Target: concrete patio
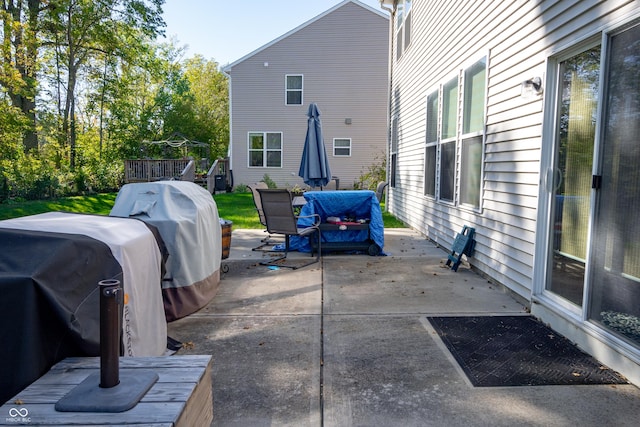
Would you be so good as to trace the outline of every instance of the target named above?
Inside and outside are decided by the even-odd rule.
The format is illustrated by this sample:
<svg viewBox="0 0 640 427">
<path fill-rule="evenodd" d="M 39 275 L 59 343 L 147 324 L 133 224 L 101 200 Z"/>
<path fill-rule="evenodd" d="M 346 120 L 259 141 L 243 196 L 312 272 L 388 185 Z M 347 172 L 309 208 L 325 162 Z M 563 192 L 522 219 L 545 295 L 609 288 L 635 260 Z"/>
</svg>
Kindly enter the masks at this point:
<svg viewBox="0 0 640 427">
<path fill-rule="evenodd" d="M 271 269 L 258 263 L 271 254 L 250 250 L 266 235 L 260 230 L 233 230 L 230 258 L 222 262 L 229 270 L 223 275 L 217 296 L 202 311 L 169 324 L 169 335 L 186 345 L 178 354 L 213 354 L 213 426 L 635 426 L 640 418 L 640 390 L 632 385 L 505 387 L 476 388 L 471 385 L 425 318 L 431 315 L 527 315 L 527 308 L 512 296 L 463 265 L 456 273 L 445 267 L 446 253 L 411 229 L 385 229 L 385 257 L 339 254 L 324 256 L 322 262 L 297 270 Z M 309 254 L 292 253 L 291 258 L 309 257 Z"/>
</svg>

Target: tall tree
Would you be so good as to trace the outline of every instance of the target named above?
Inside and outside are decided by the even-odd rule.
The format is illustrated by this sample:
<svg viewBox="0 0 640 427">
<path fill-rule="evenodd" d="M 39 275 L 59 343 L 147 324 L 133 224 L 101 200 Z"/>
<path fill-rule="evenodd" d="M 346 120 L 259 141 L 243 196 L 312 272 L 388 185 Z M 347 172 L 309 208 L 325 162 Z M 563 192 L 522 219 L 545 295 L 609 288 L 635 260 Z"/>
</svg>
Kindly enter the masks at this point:
<svg viewBox="0 0 640 427">
<path fill-rule="evenodd" d="M 39 18 L 41 11 L 41 0 L 3 0 L 0 15 L 2 21 L 1 34 L 0 34 L 2 65 L 0 73 L 0 85 L 6 92 L 13 106 L 19 110 L 27 119 L 27 124 L 23 138 L 23 144 L 25 151 L 35 150 L 38 146 L 36 130 L 36 100 L 37 80 L 36 75 L 38 51 L 38 38 Z"/>
<path fill-rule="evenodd" d="M 193 101 L 192 111 L 193 115 L 192 119 L 194 123 L 193 138 L 200 141 L 209 143 L 213 157 L 223 157 L 228 147 L 229 133 L 228 100 L 228 81 L 225 75 L 220 71 L 217 63 L 213 60 L 207 60 L 199 54 L 185 62 L 185 75 L 189 83 Z"/>
<path fill-rule="evenodd" d="M 175 102 L 181 102 L 181 98 L 175 94 L 181 91 L 176 85 L 185 89 L 186 80 L 182 76 L 178 59 L 184 52 L 171 44 L 159 46 L 149 42 L 145 49 L 139 50 L 136 58 L 119 58 L 117 69 L 118 75 L 108 81 L 105 91 L 106 108 L 108 112 L 105 124 L 110 143 L 121 159 L 142 156 L 141 141 L 162 139 L 167 118 L 183 107 L 174 107 Z"/>
<path fill-rule="evenodd" d="M 132 48 L 127 43 L 136 42 L 128 35 L 137 31 L 151 38 L 161 34 L 164 23 L 162 19 L 162 5 L 165 0 L 59 0 L 47 25 L 52 43 L 56 49 L 60 76 L 65 76 L 64 87 L 64 105 L 61 105 L 61 138 L 69 143 L 69 163 L 72 171 L 75 167 L 76 157 L 76 91 L 81 72 L 95 59 L 115 53 L 120 54 Z"/>
</svg>

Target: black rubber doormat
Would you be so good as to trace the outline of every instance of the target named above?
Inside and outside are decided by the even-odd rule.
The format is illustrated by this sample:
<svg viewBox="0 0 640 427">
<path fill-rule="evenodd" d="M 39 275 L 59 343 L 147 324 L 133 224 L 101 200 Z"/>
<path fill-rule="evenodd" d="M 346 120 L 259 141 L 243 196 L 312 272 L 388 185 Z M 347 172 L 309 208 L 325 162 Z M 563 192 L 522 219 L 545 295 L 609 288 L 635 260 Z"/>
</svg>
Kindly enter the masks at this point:
<svg viewBox="0 0 640 427">
<path fill-rule="evenodd" d="M 528 316 L 484 316 L 480 317 L 427 317 L 429 321 L 474 386 L 480 387 L 559 385 L 614 384 L 623 384 L 627 381 L 616 372 L 609 369 L 587 354 L 580 350 L 568 340 L 532 317 Z"/>
</svg>

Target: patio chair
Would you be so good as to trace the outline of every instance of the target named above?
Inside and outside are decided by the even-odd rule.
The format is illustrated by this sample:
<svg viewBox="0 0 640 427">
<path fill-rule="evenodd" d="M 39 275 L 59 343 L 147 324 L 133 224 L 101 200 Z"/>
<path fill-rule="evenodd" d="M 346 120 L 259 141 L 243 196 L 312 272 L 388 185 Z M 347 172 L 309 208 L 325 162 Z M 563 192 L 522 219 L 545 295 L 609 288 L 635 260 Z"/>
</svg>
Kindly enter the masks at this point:
<svg viewBox="0 0 640 427">
<path fill-rule="evenodd" d="M 252 185 L 248 186 L 252 192 L 254 204 L 259 217 L 260 222 L 265 228 L 264 232 L 267 233 L 266 227 L 267 223 L 262 209 L 262 205 L 260 193 L 259 194 L 258 189 L 266 189 L 269 187 L 263 180 Z M 274 241 L 272 236 L 268 233 L 267 236 L 262 239 L 260 245 L 252 249 L 252 251 L 259 251 L 272 252 L 272 249 L 262 249 L 268 246 L 273 246 L 284 242 L 279 239 Z"/>
<path fill-rule="evenodd" d="M 376 190 L 376 196 L 379 203 L 381 202 L 384 195 L 385 188 L 388 186 L 388 183 L 384 181 L 382 181 L 378 183 Z"/>
<path fill-rule="evenodd" d="M 332 177 L 332 179 L 327 183 L 328 184 L 321 189 L 325 190 L 338 190 L 338 181 L 337 179 Z"/>
<path fill-rule="evenodd" d="M 309 216 L 302 216 L 296 217 L 293 210 L 291 194 L 288 189 L 257 189 L 261 199 L 263 213 L 266 220 L 267 232 L 271 234 L 280 234 L 284 235 L 285 241 L 284 255 L 280 257 L 260 264 L 297 269 L 319 261 L 321 254 L 321 247 L 320 216 L 316 214 Z M 278 262 L 287 258 L 288 253 L 290 249 L 290 236 L 310 237 L 311 240 L 315 234 L 318 246 L 317 255 L 315 259 L 300 265 L 289 265 Z M 299 218 L 314 218 L 312 225 L 305 227 L 299 227 L 297 223 Z M 310 256 L 313 256 L 313 248 Z"/>
</svg>

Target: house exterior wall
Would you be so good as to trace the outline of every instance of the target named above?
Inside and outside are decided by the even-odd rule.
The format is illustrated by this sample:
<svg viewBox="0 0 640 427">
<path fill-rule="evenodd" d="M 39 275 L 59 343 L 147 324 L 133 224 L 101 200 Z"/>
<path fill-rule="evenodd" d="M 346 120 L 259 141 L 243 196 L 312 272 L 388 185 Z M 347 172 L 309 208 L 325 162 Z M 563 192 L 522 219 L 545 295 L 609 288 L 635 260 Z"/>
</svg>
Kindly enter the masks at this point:
<svg viewBox="0 0 640 427">
<path fill-rule="evenodd" d="M 465 224 L 476 228 L 476 250 L 472 265 L 527 299 L 531 293 L 537 212 L 543 113 L 543 98 L 524 99 L 520 95 L 520 84 L 529 78 L 544 75 L 546 57 L 556 49 L 591 34 L 607 22 L 619 19 L 638 4 L 632 1 L 557 1 L 553 2 L 489 1 L 481 7 L 470 8 L 464 0 L 443 2 L 414 1 L 412 8 L 412 42 L 393 65 L 390 115 L 398 117 L 398 183 L 390 190 L 389 211 L 445 248 L 450 247 L 456 235 Z M 427 95 L 463 68 L 488 55 L 487 81 L 486 134 L 481 212 L 435 201 L 423 195 L 425 128 L 425 105 Z M 394 33 L 392 58 L 396 58 Z"/>
<path fill-rule="evenodd" d="M 481 7 L 469 7 L 469 2 L 462 0 L 435 2 L 417 0 L 411 3 L 411 40 L 399 56 L 397 34 L 394 27 L 391 45 L 390 151 L 393 146 L 393 119 L 397 120 L 397 169 L 395 186 L 389 186 L 387 206 L 391 213 L 445 248 L 451 248 L 454 239 L 464 224 L 476 229 L 475 254 L 470 261 L 473 267 L 530 302 L 536 301 L 535 294 L 545 279 L 534 275 L 536 245 L 549 243 L 539 233 L 538 223 L 547 213 L 539 211 L 539 195 L 547 166 L 540 163 L 543 146 L 554 142 L 545 139 L 544 125 L 554 117 L 545 111 L 547 93 L 529 98 L 521 97 L 521 82 L 534 77 L 541 77 L 543 84 L 547 79 L 547 62 L 549 57 L 590 37 L 596 37 L 606 28 L 636 19 L 640 13 L 640 3 L 631 0 L 483 1 Z M 459 203 L 449 204 L 424 195 L 426 122 L 426 97 L 483 56 L 487 57 L 485 122 L 480 209 L 466 208 Z M 553 310 L 537 309 L 538 314 L 560 331 L 598 354 L 604 362 L 617 363 L 626 373 L 634 372 L 633 381 L 640 381 L 637 349 L 626 353 L 627 359 L 603 345 L 604 338 L 590 339 L 597 334 L 588 332 L 583 319 L 568 321 L 569 315 L 551 315 Z M 456 185 L 460 182 L 460 149 L 457 153 Z"/>
<path fill-rule="evenodd" d="M 251 184 L 261 180 L 266 173 L 279 187 L 303 185 L 298 173 L 307 127 L 307 112 L 310 103 L 315 102 L 320 110 L 325 143 L 332 173 L 340 179 L 340 188 L 352 188 L 354 182 L 372 163 L 381 163 L 385 158 L 387 109 L 388 45 L 388 17 L 357 2 L 345 1 L 334 8 L 226 68 L 231 83 L 231 158 L 234 184 Z M 255 131 L 282 132 L 283 158 L 282 167 L 249 167 L 248 154 L 248 133 Z M 294 106 L 285 105 L 285 74 L 303 75 L 303 104 Z M 351 138 L 351 153 L 349 157 L 333 156 L 333 138 Z M 347 118 L 352 124 L 345 124 Z"/>
</svg>

